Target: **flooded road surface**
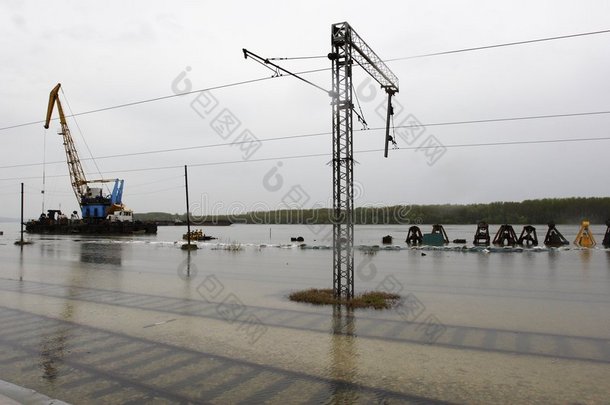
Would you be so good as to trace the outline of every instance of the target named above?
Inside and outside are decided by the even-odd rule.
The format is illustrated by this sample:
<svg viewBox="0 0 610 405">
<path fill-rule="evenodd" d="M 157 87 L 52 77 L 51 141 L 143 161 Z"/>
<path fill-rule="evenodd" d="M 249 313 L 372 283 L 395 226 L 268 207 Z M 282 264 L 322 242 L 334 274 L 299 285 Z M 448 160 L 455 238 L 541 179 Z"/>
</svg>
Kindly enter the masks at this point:
<svg viewBox="0 0 610 405">
<path fill-rule="evenodd" d="M 403 305 L 390 311 L 354 310 L 296 304 L 285 299 L 290 291 L 312 287 L 329 287 L 332 283 L 330 242 L 303 226 L 237 226 L 205 229 L 219 239 L 190 254 L 178 248 L 182 228 L 160 228 L 156 237 L 102 238 L 31 236 L 36 244 L 21 249 L 12 245 L 16 232 L 5 227 L 0 246 L 0 379 L 31 388 L 51 397 L 74 403 L 559 403 L 607 403 L 610 393 L 610 254 L 604 249 L 535 250 L 495 253 L 443 250 L 409 250 L 403 242 L 407 226 L 356 227 L 356 243 L 371 246 L 388 233 L 395 237 L 395 248 L 380 251 L 365 249 L 356 253 L 356 290 L 381 289 L 401 293 Z M 472 227 L 446 227 L 451 238 L 471 238 Z M 289 239 L 301 235 L 312 249 L 300 249 Z M 559 228 L 571 240 L 576 227 Z M 593 228 L 596 237 L 604 230 Z"/>
</svg>

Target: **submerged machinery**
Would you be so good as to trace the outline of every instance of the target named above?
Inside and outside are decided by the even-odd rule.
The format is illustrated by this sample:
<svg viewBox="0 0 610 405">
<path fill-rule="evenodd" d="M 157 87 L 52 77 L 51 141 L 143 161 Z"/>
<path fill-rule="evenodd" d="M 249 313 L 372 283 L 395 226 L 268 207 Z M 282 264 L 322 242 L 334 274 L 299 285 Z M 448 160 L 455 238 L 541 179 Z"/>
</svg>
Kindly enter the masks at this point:
<svg viewBox="0 0 610 405">
<path fill-rule="evenodd" d="M 551 222 L 548 225 L 548 229 L 545 237 L 544 244 L 550 247 L 560 247 L 565 245 L 569 245 L 569 241 L 560 233 L 555 224 Z"/>
<path fill-rule="evenodd" d="M 524 246 L 538 246 L 538 240 L 536 232 L 536 228 L 530 225 L 525 225 L 520 235 L 518 240 L 518 244 Z"/>
<path fill-rule="evenodd" d="M 448 244 L 449 243 L 449 239 L 443 225 L 439 224 L 433 224 L 431 234 L 438 235 L 441 237 L 444 244 Z"/>
<path fill-rule="evenodd" d="M 533 225 L 524 225 L 519 238 L 512 225 L 506 224 L 501 225 L 491 241 L 488 223 L 482 221 L 478 223 L 473 242 L 474 248 L 487 246 L 491 244 L 505 248 L 515 248 L 519 245 L 524 248 L 536 248 L 539 244 L 536 229 Z M 407 237 L 405 241 L 407 245 L 414 247 L 421 245 L 428 246 L 440 246 L 448 244 L 449 240 L 443 226 L 439 224 L 433 224 L 431 233 L 423 234 L 418 226 L 411 226 L 408 230 Z M 586 248 L 594 248 L 597 243 L 591 230 L 589 221 L 583 220 L 574 242 L 575 246 Z M 558 248 L 571 244 L 551 221 L 548 225 L 548 229 L 543 244 L 548 248 Z M 610 249 L 610 220 L 606 220 L 606 228 L 602 244 L 604 248 Z M 466 244 L 466 239 L 453 239 L 453 244 Z"/>
<path fill-rule="evenodd" d="M 508 245 L 506 246 L 515 246 L 518 239 L 514 230 L 512 226 L 508 224 L 501 225 L 494 238 L 492 244 L 502 246 Z"/>
<path fill-rule="evenodd" d="M 447 235 L 443 226 L 439 224 L 432 225 L 432 229 L 431 233 L 427 233 L 423 234 L 422 241 L 423 245 L 436 246 L 441 246 L 449 243 L 449 239 Z"/>
<path fill-rule="evenodd" d="M 423 241 L 423 236 L 421 231 L 419 227 L 417 226 L 411 226 L 408 230 L 407 237 L 405 241 L 408 245 L 421 245 Z"/>
<path fill-rule="evenodd" d="M 595 238 L 589 228 L 590 224 L 588 220 L 584 220 L 581 224 L 579 231 L 574 241 L 577 246 L 591 248 L 595 246 L 596 244 Z"/>
<path fill-rule="evenodd" d="M 488 246 L 490 243 L 489 225 L 485 222 L 479 222 L 476 229 L 474 238 L 473 243 L 476 246 L 485 245 L 483 246 Z"/>
</svg>

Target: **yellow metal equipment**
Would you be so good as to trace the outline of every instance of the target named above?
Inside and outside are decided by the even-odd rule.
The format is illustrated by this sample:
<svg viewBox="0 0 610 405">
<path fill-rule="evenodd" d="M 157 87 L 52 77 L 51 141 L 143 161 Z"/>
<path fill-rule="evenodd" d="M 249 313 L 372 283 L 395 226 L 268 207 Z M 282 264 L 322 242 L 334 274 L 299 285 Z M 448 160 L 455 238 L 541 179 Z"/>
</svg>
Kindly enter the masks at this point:
<svg viewBox="0 0 610 405">
<path fill-rule="evenodd" d="M 86 194 L 88 182 L 86 178 L 76 149 L 69 129 L 59 97 L 59 91 L 62 84 L 58 84 L 53 89 L 50 94 L 46 118 L 44 127 L 48 129 L 54 105 L 57 105 L 61 128 L 61 132 L 59 133 L 62 137 L 70 173 L 72 188 L 79 203 Z"/>
<path fill-rule="evenodd" d="M 596 244 L 594 237 L 589 228 L 589 220 L 582 220 L 581 226 L 574 242 L 577 246 L 591 248 L 595 246 Z"/>
<path fill-rule="evenodd" d="M 48 129 L 50 122 L 54 106 L 57 105 L 61 129 L 59 133 L 63 138 L 63 143 L 65 150 L 71 181 L 72 187 L 79 204 L 87 197 L 88 192 L 88 188 L 87 184 L 92 183 L 104 183 L 116 181 L 114 179 L 110 180 L 105 179 L 95 180 L 87 180 L 83 169 L 72 137 L 66 119 L 62 105 L 59 98 L 59 92 L 62 84 L 57 84 L 52 90 L 50 94 L 44 128 Z"/>
</svg>

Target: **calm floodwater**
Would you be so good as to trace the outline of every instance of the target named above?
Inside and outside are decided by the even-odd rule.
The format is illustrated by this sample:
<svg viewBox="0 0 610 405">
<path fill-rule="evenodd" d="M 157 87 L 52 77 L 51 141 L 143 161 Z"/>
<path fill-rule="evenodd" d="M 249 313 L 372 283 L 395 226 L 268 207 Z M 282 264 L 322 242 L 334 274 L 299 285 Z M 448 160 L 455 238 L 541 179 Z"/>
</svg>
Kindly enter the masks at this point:
<svg viewBox="0 0 610 405">
<path fill-rule="evenodd" d="M 406 299 L 403 306 L 391 311 L 358 310 L 350 311 L 291 303 L 285 298 L 292 290 L 332 286 L 332 249 L 299 249 L 289 238 L 303 236 L 307 245 L 330 246 L 326 226 L 316 234 L 304 226 L 237 225 L 205 228 L 205 232 L 219 238 L 190 254 L 178 249 L 185 227 L 160 227 L 158 235 L 112 238 L 30 235 L 35 243 L 21 250 L 11 244 L 18 237 L 17 224 L 0 224 L 0 325 L 0 378 L 70 402 L 122 403 L 132 401 L 233 403 L 237 402 L 394 403 L 426 402 L 477 403 L 607 403 L 610 395 L 610 254 L 606 249 L 570 249 L 496 253 L 406 249 L 404 242 L 408 226 L 356 226 L 356 245 L 380 245 L 382 236 L 390 234 L 401 249 L 356 254 L 356 290 L 385 289 L 397 291 Z M 475 226 L 446 226 L 450 238 L 472 239 Z M 558 226 L 569 241 L 574 239 L 578 226 Z M 600 243 L 606 226 L 596 226 L 592 230 Z M 542 241 L 547 226 L 537 226 L 538 238 Z"/>
</svg>

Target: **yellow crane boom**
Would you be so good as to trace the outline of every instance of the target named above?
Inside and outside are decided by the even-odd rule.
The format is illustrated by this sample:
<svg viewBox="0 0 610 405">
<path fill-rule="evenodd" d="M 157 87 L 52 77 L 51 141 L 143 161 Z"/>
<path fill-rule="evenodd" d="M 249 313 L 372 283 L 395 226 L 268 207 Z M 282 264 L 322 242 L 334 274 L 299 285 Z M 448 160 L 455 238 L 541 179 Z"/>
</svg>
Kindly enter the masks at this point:
<svg viewBox="0 0 610 405">
<path fill-rule="evenodd" d="M 63 143 L 66 155 L 73 190 L 82 211 L 83 218 L 105 218 L 110 213 L 124 209 L 122 202 L 123 181 L 118 179 L 87 180 L 76 148 L 68 126 L 66 120 L 63 108 L 59 98 L 59 92 L 62 84 L 57 84 L 50 93 L 46 117 L 44 127 L 48 129 L 54 107 L 57 106 L 61 128 L 60 134 L 63 138 Z M 111 195 L 107 196 L 102 196 L 102 188 L 89 188 L 88 183 L 106 183 L 108 182 L 115 182 L 114 189 Z"/>
<path fill-rule="evenodd" d="M 82 167 L 79 156 L 73 141 L 58 94 L 61 87 L 59 82 L 50 93 L 48 107 L 44 127 L 48 129 L 54 106 L 57 105 L 61 129 L 59 133 L 63 138 L 63 142 L 71 180 L 71 184 L 77 200 L 80 204 L 87 191 L 87 180 Z"/>
</svg>

